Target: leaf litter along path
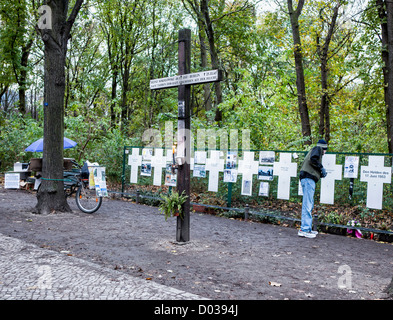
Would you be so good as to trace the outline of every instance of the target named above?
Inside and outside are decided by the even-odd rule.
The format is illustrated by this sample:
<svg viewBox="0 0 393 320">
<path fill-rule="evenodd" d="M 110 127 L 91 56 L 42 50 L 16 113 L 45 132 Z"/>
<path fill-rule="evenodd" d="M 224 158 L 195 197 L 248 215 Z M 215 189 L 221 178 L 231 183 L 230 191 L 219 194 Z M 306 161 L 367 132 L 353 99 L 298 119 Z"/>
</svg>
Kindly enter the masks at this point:
<svg viewBox="0 0 393 320">
<path fill-rule="evenodd" d="M 45 215 L 39 215 L 30 213 L 37 202 L 35 194 L 20 190 L 7 190 L 0 186 L 0 232 L 7 236 L 18 238 L 45 248 L 81 258 L 138 277 L 173 287 L 211 299 L 262 299 L 266 300 L 293 299 L 384 299 L 388 296 L 383 292 L 393 277 L 393 245 L 369 240 L 352 238 L 328 234 L 320 234 L 314 239 L 299 238 L 296 229 L 266 224 L 236 220 L 204 214 L 191 213 L 191 241 L 184 244 L 175 243 L 176 221 L 173 217 L 166 221 L 157 208 L 119 200 L 105 199 L 101 208 L 92 215 L 83 213 L 77 209 L 74 199 L 68 200 L 74 212 Z M 349 279 L 352 288 L 339 289 L 339 284 L 349 286 Z"/>
</svg>

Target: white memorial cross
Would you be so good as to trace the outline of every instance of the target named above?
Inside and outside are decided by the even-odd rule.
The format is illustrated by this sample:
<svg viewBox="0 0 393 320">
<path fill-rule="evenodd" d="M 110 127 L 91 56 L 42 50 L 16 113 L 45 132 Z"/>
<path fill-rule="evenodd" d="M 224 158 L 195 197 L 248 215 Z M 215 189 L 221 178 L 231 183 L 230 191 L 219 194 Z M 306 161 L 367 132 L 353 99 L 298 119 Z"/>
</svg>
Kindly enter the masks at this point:
<svg viewBox="0 0 393 320">
<path fill-rule="evenodd" d="M 367 207 L 375 209 L 382 209 L 383 189 L 383 183 L 391 183 L 391 175 L 392 167 L 384 167 L 384 156 L 369 156 L 369 166 L 361 166 L 361 174 L 360 181 L 367 182 Z"/>
<path fill-rule="evenodd" d="M 342 165 L 336 165 L 336 154 L 325 154 L 322 158 L 322 164 L 325 169 L 327 173 L 326 177 L 321 179 L 320 198 L 320 203 L 330 204 L 334 204 L 335 180 L 342 180 Z"/>
<path fill-rule="evenodd" d="M 209 176 L 208 191 L 217 192 L 218 190 L 218 184 L 219 172 L 223 172 L 224 170 L 224 166 L 225 162 L 224 159 L 220 159 L 220 151 L 215 150 L 211 150 L 213 151 L 210 151 L 210 158 L 206 158 L 206 171 L 209 171 Z"/>
<path fill-rule="evenodd" d="M 155 148 L 154 150 L 154 154 L 151 158 L 151 164 L 153 169 L 154 167 L 153 185 L 160 186 L 162 185 L 162 169 L 166 167 L 167 157 L 163 155 L 163 153 L 164 149 L 159 148 Z"/>
<path fill-rule="evenodd" d="M 273 175 L 278 177 L 277 198 L 280 199 L 289 200 L 290 194 L 290 185 L 291 177 L 297 177 L 297 163 L 292 163 L 291 159 L 293 154 L 289 153 L 280 153 L 280 162 L 274 162 L 273 169 Z"/>
<path fill-rule="evenodd" d="M 258 174 L 258 170 L 259 162 L 255 160 L 254 159 L 254 152 L 246 151 L 245 150 L 242 160 L 239 160 L 238 169 L 238 174 L 242 174 L 242 185 L 244 185 L 244 181 L 247 180 L 251 181 L 251 189 L 252 187 L 253 174 Z M 252 193 L 252 188 L 251 190 L 251 195 Z"/>
<path fill-rule="evenodd" d="M 134 148 L 132 149 L 132 153 L 128 158 L 128 164 L 131 166 L 130 183 L 137 183 L 138 181 L 138 167 L 141 166 L 142 160 L 142 155 L 139 155 L 139 148 Z"/>
</svg>

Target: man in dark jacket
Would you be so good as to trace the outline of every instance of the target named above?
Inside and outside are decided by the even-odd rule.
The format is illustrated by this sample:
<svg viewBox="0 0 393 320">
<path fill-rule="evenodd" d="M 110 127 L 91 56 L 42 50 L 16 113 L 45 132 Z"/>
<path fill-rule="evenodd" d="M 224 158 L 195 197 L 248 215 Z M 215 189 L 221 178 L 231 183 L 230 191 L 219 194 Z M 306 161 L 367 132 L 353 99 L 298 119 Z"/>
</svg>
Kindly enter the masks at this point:
<svg viewBox="0 0 393 320">
<path fill-rule="evenodd" d="M 327 150 L 327 141 L 320 139 L 316 146 L 312 148 L 306 156 L 300 171 L 300 179 L 303 192 L 301 227 L 298 233 L 299 236 L 310 238 L 315 238 L 318 232 L 312 230 L 312 212 L 314 205 L 314 199 L 315 187 L 320 178 L 324 178 L 327 174 L 322 164 L 322 158 Z"/>
</svg>

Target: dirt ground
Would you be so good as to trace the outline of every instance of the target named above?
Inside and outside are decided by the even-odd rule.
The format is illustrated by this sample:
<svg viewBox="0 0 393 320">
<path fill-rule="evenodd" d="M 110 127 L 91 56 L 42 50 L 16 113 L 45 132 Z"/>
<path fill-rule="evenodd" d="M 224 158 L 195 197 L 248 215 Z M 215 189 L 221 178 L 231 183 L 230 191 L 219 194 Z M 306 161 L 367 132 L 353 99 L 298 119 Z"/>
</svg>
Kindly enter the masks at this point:
<svg viewBox="0 0 393 320">
<path fill-rule="evenodd" d="M 121 200 L 106 198 L 101 208 L 94 214 L 86 214 L 78 210 L 74 199 L 68 200 L 74 212 L 48 215 L 38 215 L 31 213 L 37 201 L 34 193 L 21 190 L 8 190 L 0 186 L 0 232 L 7 236 L 18 238 L 50 250 L 65 251 L 74 256 L 151 281 L 181 289 L 211 299 L 262 300 L 307 299 L 317 300 L 334 299 L 388 299 L 385 290 L 393 277 L 393 244 L 321 233 L 314 239 L 299 238 L 294 228 L 231 219 L 204 214 L 191 213 L 191 241 L 184 244 L 176 243 L 176 219 L 172 218 L 166 221 L 156 208 Z"/>
</svg>

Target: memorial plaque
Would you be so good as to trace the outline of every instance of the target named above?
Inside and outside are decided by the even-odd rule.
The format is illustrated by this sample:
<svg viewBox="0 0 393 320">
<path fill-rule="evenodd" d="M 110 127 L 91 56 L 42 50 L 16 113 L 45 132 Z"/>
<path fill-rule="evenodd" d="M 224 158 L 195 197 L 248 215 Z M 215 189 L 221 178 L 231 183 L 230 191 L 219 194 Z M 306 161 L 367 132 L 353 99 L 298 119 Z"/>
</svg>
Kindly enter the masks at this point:
<svg viewBox="0 0 393 320">
<path fill-rule="evenodd" d="M 369 156 L 369 166 L 361 166 L 361 174 L 360 181 L 367 182 L 367 202 L 366 207 L 374 209 L 382 209 L 383 191 L 383 183 L 391 183 L 391 172 L 392 168 L 384 166 L 384 156 Z"/>
<path fill-rule="evenodd" d="M 164 78 L 154 79 L 150 81 L 150 89 L 153 90 L 170 88 L 177 87 L 181 85 L 192 85 L 206 83 L 221 81 L 221 73 L 217 70 L 211 70 L 209 71 L 205 71 L 194 73 L 187 74 Z"/>
</svg>

